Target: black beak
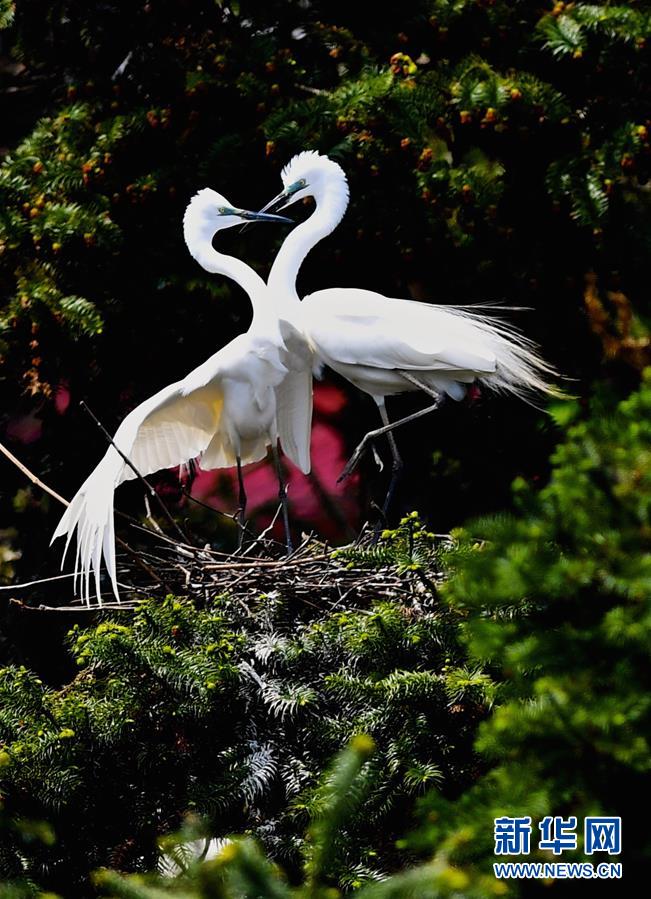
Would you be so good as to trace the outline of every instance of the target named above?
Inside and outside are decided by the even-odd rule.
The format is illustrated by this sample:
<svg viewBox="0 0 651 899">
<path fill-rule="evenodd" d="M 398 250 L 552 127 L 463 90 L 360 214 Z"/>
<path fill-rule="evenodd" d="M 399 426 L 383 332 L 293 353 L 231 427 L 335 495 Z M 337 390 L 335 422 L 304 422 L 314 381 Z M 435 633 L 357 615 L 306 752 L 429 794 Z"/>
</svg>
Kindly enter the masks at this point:
<svg viewBox="0 0 651 899">
<path fill-rule="evenodd" d="M 258 212 L 243 210 L 239 212 L 240 217 L 247 220 L 247 224 L 254 222 L 271 222 L 287 224 L 293 224 L 293 220 L 285 216 L 270 214 L 266 214 L 266 206 L 265 209 Z"/>
<path fill-rule="evenodd" d="M 252 212 L 251 216 L 257 215 L 263 217 L 259 220 L 281 220 L 281 221 L 293 223 L 293 220 L 280 216 L 266 216 L 267 211 L 275 207 L 280 203 L 288 198 L 286 191 L 283 191 L 264 206 L 258 213 L 254 214 Z M 248 222 L 241 226 L 240 232 L 246 230 L 249 226 L 249 222 Z"/>
<path fill-rule="evenodd" d="M 278 206 L 282 203 L 289 199 L 290 194 L 285 189 L 264 206 L 260 211 L 260 212 L 264 213 L 271 209 L 273 209 Z"/>
</svg>

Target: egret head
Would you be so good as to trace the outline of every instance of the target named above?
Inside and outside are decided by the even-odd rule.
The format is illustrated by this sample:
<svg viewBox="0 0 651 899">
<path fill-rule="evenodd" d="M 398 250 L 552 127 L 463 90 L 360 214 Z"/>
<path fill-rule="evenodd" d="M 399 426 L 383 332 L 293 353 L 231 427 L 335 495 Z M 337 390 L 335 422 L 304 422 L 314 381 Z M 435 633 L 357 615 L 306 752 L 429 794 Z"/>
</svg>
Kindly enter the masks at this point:
<svg viewBox="0 0 651 899">
<path fill-rule="evenodd" d="M 288 223 L 293 224 L 292 220 L 284 216 L 269 214 L 264 211 L 256 212 L 242 209 L 234 206 L 219 193 L 209 188 L 203 188 L 192 198 L 185 211 L 183 222 L 186 243 L 190 246 L 201 240 L 212 242 L 212 238 L 218 231 L 246 223 L 263 222 Z"/>
<path fill-rule="evenodd" d="M 283 170 L 281 175 L 284 187 L 283 191 L 264 207 L 263 212 L 273 208 L 282 209 L 306 197 L 314 197 L 318 205 L 329 201 L 341 209 L 342 215 L 348 202 L 349 192 L 346 176 L 340 166 L 328 157 L 313 151 L 305 151 L 293 157 Z"/>
</svg>

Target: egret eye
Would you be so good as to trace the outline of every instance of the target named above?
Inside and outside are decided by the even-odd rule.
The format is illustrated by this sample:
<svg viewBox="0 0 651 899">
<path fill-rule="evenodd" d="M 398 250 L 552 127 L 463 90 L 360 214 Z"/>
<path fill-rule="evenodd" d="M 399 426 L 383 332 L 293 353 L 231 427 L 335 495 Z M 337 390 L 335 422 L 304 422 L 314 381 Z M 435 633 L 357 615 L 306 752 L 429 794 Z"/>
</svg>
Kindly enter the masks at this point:
<svg viewBox="0 0 651 899">
<path fill-rule="evenodd" d="M 223 207 L 218 207 L 218 210 L 217 210 L 220 215 L 225 215 L 227 211 L 225 207 L 221 206 Z"/>
<path fill-rule="evenodd" d="M 286 196 L 291 196 L 300 190 L 306 187 L 307 183 L 306 179 L 302 178 L 302 179 L 297 180 L 287 187 L 285 193 Z"/>
</svg>

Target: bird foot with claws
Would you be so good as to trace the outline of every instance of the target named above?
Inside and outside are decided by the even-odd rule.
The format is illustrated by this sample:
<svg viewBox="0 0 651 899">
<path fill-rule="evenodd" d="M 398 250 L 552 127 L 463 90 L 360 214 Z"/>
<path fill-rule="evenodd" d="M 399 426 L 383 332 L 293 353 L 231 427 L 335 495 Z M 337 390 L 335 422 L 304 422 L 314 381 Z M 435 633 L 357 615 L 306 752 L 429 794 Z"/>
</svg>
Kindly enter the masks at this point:
<svg viewBox="0 0 651 899">
<path fill-rule="evenodd" d="M 368 444 L 372 442 L 376 434 L 370 431 L 358 445 L 339 476 L 336 483 L 340 483 L 351 475 L 357 466 Z"/>
</svg>

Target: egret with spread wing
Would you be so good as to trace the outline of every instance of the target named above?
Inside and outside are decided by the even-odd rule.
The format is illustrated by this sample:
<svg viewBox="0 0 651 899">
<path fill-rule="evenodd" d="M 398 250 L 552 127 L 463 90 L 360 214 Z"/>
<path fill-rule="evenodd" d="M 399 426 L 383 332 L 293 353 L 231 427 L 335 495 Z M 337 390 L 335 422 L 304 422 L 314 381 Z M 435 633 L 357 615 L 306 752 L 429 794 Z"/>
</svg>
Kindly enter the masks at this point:
<svg viewBox="0 0 651 899">
<path fill-rule="evenodd" d="M 475 380 L 492 390 L 530 399 L 537 394 L 558 394 L 547 380 L 556 373 L 539 355 L 534 344 L 514 328 L 478 308 L 430 304 L 386 297 L 371 291 L 355 288 L 335 288 L 320 290 L 299 301 L 295 282 L 302 262 L 313 247 L 337 227 L 347 208 L 349 197 L 348 181 L 341 167 L 329 158 L 308 150 L 295 156 L 282 171 L 283 190 L 262 211 L 286 207 L 302 198 L 313 197 L 316 205 L 311 217 L 290 231 L 276 257 L 267 284 L 281 318 L 290 321 L 304 335 L 317 357 L 375 400 L 384 426 L 365 435 L 342 474 L 343 478 L 353 470 L 367 444 L 380 435 L 387 432 L 392 454 L 394 475 L 383 507 L 388 507 L 402 463 L 392 432 L 398 426 L 435 410 L 446 395 L 458 401 Z M 434 400 L 424 409 L 391 423 L 387 417 L 385 396 L 421 390 Z"/>
<path fill-rule="evenodd" d="M 275 311 L 267 299 L 265 282 L 242 260 L 216 252 L 211 242 L 216 232 L 248 221 L 291 222 L 283 217 L 234 208 L 224 197 L 210 189 L 203 189 L 192 199 L 184 215 L 184 236 L 191 254 L 206 270 L 232 278 L 248 293 L 254 310 L 250 330 L 236 338 L 179 381 L 163 388 L 128 414 L 115 433 L 113 444 L 76 494 L 60 521 L 52 539 L 67 536 L 64 557 L 75 532 L 77 541 L 75 580 L 80 573 L 83 597 L 90 603 L 90 572 L 94 572 L 96 596 L 101 604 L 100 569 L 103 555 L 115 596 L 118 600 L 113 502 L 114 489 L 121 483 L 137 476 L 115 447 L 144 475 L 200 457 L 202 468 L 207 470 L 237 465 L 240 485 L 240 517 L 246 503 L 241 466 L 264 458 L 270 444 L 276 455 L 279 432 L 276 390 L 289 372 L 282 360 L 286 354 Z M 292 442 L 285 451 L 303 471 L 309 471 L 309 452 L 295 451 Z M 286 507 L 284 503 L 285 522 L 289 536 Z M 281 496 L 284 500 L 284 486 L 281 478 Z"/>
</svg>

